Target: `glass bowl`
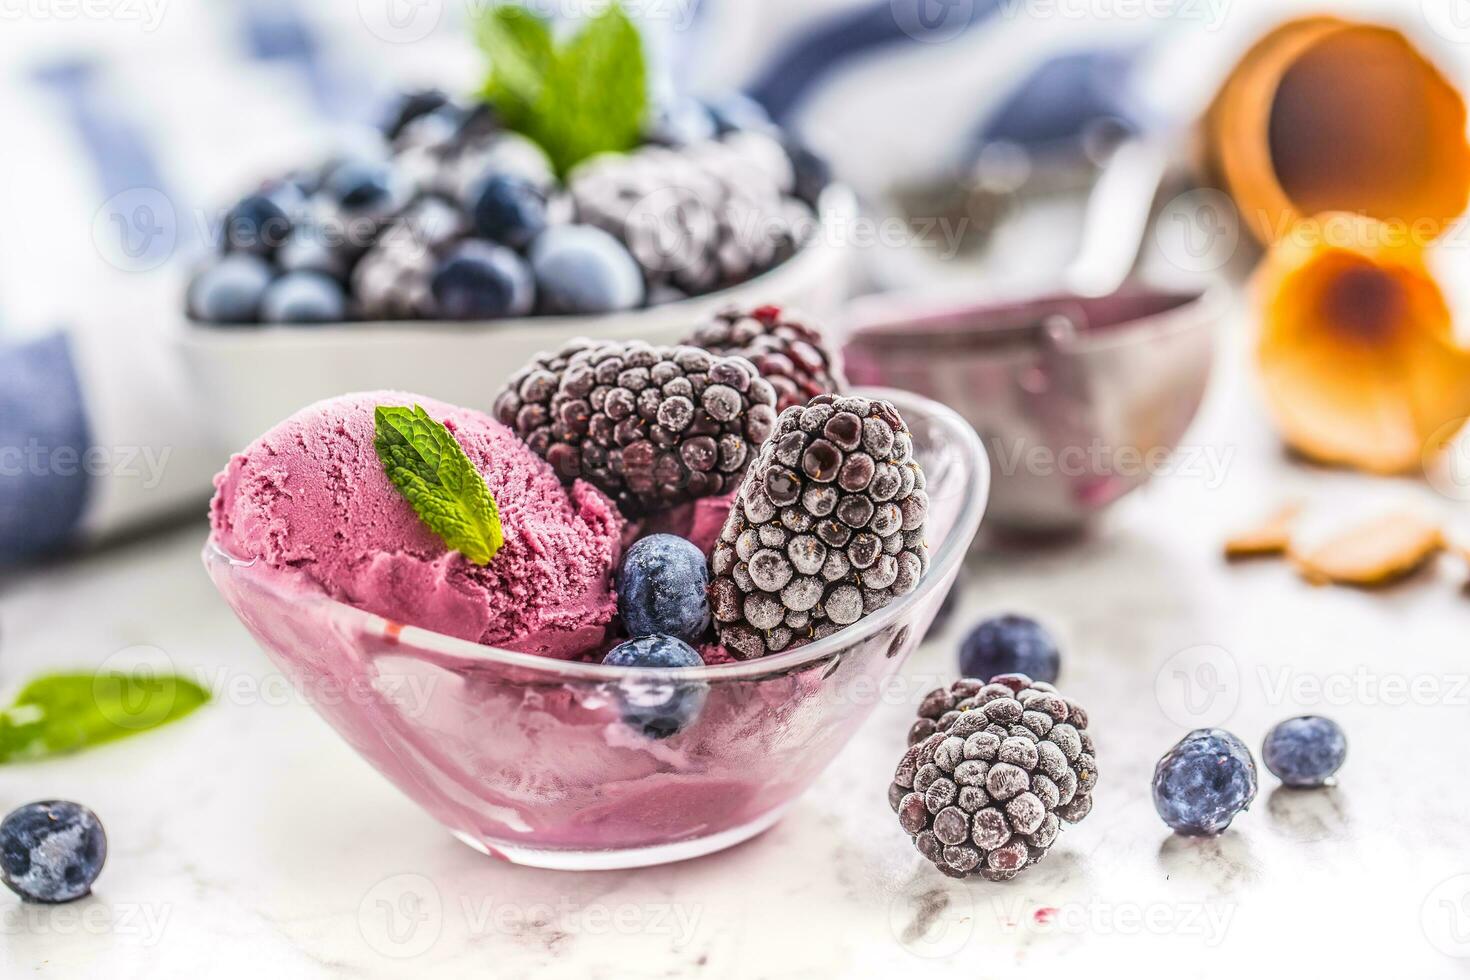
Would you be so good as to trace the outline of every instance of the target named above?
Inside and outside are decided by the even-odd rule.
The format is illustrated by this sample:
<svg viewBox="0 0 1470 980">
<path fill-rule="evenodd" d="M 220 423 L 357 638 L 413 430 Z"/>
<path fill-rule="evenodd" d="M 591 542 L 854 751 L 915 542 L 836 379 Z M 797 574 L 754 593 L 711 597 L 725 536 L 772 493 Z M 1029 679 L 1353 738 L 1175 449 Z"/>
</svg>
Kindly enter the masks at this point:
<svg viewBox="0 0 1470 980">
<path fill-rule="evenodd" d="M 982 518 L 989 490 L 989 467 L 975 432 L 953 411 L 918 395 L 868 388 L 862 393 L 893 400 L 909 425 L 928 481 L 931 564 L 915 591 L 826 639 L 758 660 L 655 672 L 560 661 L 497 649 L 384 619 L 329 598 L 303 574 L 226 554 L 211 537 L 203 558 L 216 587 L 273 660 L 330 724 L 390 780 L 466 843 L 487 854 L 531 866 L 567 869 L 625 868 L 685 859 L 729 847 L 768 828 L 839 752 L 876 705 L 881 687 L 920 641 L 949 589 Z M 639 705 L 673 701 L 684 707 L 682 728 L 665 738 L 648 737 L 636 723 Z"/>
</svg>

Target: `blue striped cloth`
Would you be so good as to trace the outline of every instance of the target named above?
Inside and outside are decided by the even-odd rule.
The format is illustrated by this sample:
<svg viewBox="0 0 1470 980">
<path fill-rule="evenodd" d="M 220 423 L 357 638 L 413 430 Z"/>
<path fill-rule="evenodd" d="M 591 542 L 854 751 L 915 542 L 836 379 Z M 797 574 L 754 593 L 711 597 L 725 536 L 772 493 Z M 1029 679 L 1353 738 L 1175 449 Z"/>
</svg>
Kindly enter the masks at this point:
<svg viewBox="0 0 1470 980">
<path fill-rule="evenodd" d="M 185 4 L 159 0 L 118 0 L 106 22 L 6 18 L 0 37 L 0 103 L 9 151 L 0 155 L 0 211 L 8 218 L 0 240 L 0 562 L 41 554 L 167 514 L 196 512 L 221 461 L 198 429 L 200 413 L 169 336 L 179 326 L 182 284 L 219 224 L 219 209 L 264 176 L 319 157 L 371 119 L 387 93 L 408 83 L 471 91 L 483 65 L 463 27 L 468 11 L 490 0 L 230 0 Z M 996 69 L 1013 81 L 1033 65 L 1048 33 L 1015 18 L 1016 0 L 832 0 L 796 5 L 765 0 L 623 0 L 642 19 L 662 68 L 660 88 L 743 86 L 779 119 L 802 127 L 858 183 L 874 179 L 862 169 L 895 141 L 884 126 L 959 147 L 1002 99 L 975 97 L 956 70 L 987 45 L 1033 51 Z M 928 72 L 930 87 L 922 114 L 890 106 L 879 119 L 831 93 L 886 93 Z M 1076 81 L 1058 78 L 1045 105 L 1024 105 L 1011 116 L 1012 138 L 1053 110 L 1076 109 Z"/>
<path fill-rule="evenodd" d="M 0 42 L 0 112 L 9 149 L 0 162 L 0 212 L 8 216 L 0 240 L 0 563 L 52 552 L 112 531 L 173 514 L 198 513 L 220 460 L 207 443 L 184 368 L 175 355 L 171 334 L 179 325 L 182 285 L 218 225 L 217 211 L 261 176 L 319 155 L 369 121 L 399 80 L 464 84 L 475 59 L 449 10 L 422 31 L 418 25 L 366 16 L 372 5 L 239 0 L 194 4 L 133 0 L 107 5 L 107 19 L 91 20 L 70 5 L 33 5 L 23 16 L 5 16 Z"/>
</svg>

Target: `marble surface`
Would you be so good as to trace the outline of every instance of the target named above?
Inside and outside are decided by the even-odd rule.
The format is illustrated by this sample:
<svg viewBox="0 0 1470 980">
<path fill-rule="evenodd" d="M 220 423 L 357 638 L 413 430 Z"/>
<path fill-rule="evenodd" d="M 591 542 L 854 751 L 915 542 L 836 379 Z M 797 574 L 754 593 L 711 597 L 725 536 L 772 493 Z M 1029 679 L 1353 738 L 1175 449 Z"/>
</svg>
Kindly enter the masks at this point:
<svg viewBox="0 0 1470 980">
<path fill-rule="evenodd" d="M 513 867 L 480 856 L 450 837 L 353 754 L 281 680 L 213 592 L 198 563 L 203 523 L 5 579 L 0 590 L 0 684 L 10 688 L 39 670 L 161 657 L 209 680 L 218 700 L 181 724 L 70 758 L 0 769 L 0 805 L 53 796 L 84 801 L 103 817 L 111 856 L 91 899 L 51 909 L 0 898 L 0 975 L 76 978 L 268 977 L 863 977 L 1222 976 L 1307 970 L 1422 977 L 1458 976 L 1470 961 L 1470 786 L 1457 778 L 1470 722 L 1470 602 L 1456 558 L 1383 593 L 1309 587 L 1279 562 L 1227 566 L 1218 553 L 1226 532 L 1290 494 L 1305 493 L 1324 512 L 1400 494 L 1449 512 L 1464 506 L 1420 483 L 1358 479 L 1287 463 L 1259 416 L 1244 373 L 1227 363 L 1178 463 L 1082 541 L 1021 549 L 987 546 L 973 554 L 958 615 L 907 662 L 902 683 L 811 791 L 769 832 L 727 852 L 673 866 L 633 871 L 566 874 Z M 1045 862 L 1011 883 L 951 882 L 924 864 L 897 827 L 883 797 L 914 706 L 928 687 L 951 678 L 959 633 L 982 615 L 1015 608 L 1045 616 L 1065 640 L 1064 690 L 1090 708 L 1102 775 L 1092 816 L 1064 833 Z M 1153 814 L 1147 786 L 1154 761 L 1190 726 L 1224 724 L 1255 748 L 1272 722 L 1305 711 L 1331 714 L 1347 729 L 1351 752 L 1336 789 L 1289 792 L 1263 771 L 1259 799 L 1221 838 L 1174 838 Z"/>
</svg>

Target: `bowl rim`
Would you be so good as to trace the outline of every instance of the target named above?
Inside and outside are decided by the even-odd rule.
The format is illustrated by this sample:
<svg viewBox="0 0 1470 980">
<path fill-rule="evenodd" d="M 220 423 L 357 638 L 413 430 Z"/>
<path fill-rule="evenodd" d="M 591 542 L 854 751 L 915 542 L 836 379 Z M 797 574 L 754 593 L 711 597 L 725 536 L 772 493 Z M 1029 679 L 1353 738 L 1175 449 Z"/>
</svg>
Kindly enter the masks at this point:
<svg viewBox="0 0 1470 980">
<path fill-rule="evenodd" d="M 490 663 L 533 670 L 548 676 L 546 680 L 606 682 L 624 680 L 640 673 L 656 673 L 658 677 L 721 682 L 789 673 L 833 657 L 900 620 L 954 571 L 966 556 L 988 505 L 991 476 L 990 462 L 976 431 L 950 407 L 916 393 L 881 387 L 857 387 L 851 393 L 892 400 L 906 419 L 911 413 L 939 423 L 964 451 L 973 471 L 964 489 L 964 500 L 952 528 L 931 556 L 929 568 L 916 588 L 871 615 L 820 640 L 794 649 L 756 659 L 643 672 L 630 668 L 563 660 L 498 648 L 392 620 L 358 608 L 320 592 L 306 601 L 323 603 L 332 611 L 333 621 L 358 624 L 365 632 L 392 637 L 405 646 L 459 661 L 465 668 Z M 224 551 L 211 531 L 202 554 L 206 566 L 220 562 L 236 569 L 254 567 L 260 559 L 243 560 Z M 281 590 L 256 578 L 257 585 L 280 594 Z M 290 598 L 299 603 L 303 597 L 293 594 Z"/>
<path fill-rule="evenodd" d="M 384 320 L 342 320 L 320 323 L 265 323 L 215 324 L 194 319 L 182 305 L 189 279 L 204 256 L 185 266 L 177 292 L 181 302 L 174 329 L 182 343 L 202 347 L 229 347 L 236 344 L 269 342 L 317 344 L 330 343 L 349 336 L 356 342 L 371 342 L 404 334 L 450 337 L 493 333 L 512 329 L 573 330 L 585 327 L 588 333 L 633 340 L 651 317 L 691 316 L 715 306 L 739 305 L 742 297 L 777 290 L 828 251 L 845 248 L 844 230 L 859 214 L 856 192 L 843 183 L 833 182 L 822 190 L 814 210 L 817 219 L 815 236 L 786 260 L 752 278 L 710 293 L 685 297 L 673 302 L 608 313 L 583 315 L 551 314 L 476 320 L 408 319 Z"/>
<path fill-rule="evenodd" d="M 1126 284 L 1119 292 L 1136 291 L 1183 299 L 1174 306 L 1112 326 L 1104 331 L 1080 331 L 1059 347 L 1060 356 L 1079 356 L 1141 344 L 1150 340 L 1213 327 L 1226 313 L 1230 291 L 1219 281 L 1164 284 L 1140 282 Z M 923 294 L 918 293 L 880 294 L 850 303 L 841 322 L 839 337 L 844 347 L 861 343 L 861 334 L 881 322 L 899 322 L 892 313 Z M 954 295 L 950 302 L 920 311 L 920 315 L 953 309 L 977 312 L 987 308 L 1038 307 L 1083 297 L 1060 289 L 1016 296 Z M 1023 360 L 1034 355 L 1034 347 L 999 348 L 977 355 L 992 360 Z"/>
</svg>

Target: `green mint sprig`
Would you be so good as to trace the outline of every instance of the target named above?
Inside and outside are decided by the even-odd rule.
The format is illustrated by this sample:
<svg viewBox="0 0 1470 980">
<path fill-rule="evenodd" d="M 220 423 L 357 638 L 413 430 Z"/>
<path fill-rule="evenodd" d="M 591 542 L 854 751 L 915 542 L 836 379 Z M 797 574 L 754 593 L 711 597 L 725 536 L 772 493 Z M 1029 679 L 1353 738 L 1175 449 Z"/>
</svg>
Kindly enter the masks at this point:
<svg viewBox="0 0 1470 980">
<path fill-rule="evenodd" d="M 446 426 L 430 417 L 420 405 L 412 408 L 401 406 L 376 406 L 374 447 L 390 481 L 409 502 L 423 523 L 452 549 L 458 551 L 473 563 L 486 566 L 503 544 L 503 531 L 497 506 L 485 482 Z"/>
<path fill-rule="evenodd" d="M 624 152 L 638 145 L 649 109 L 646 62 L 641 35 L 617 2 L 586 22 L 576 34 L 559 45 L 548 23 L 516 4 L 491 4 L 477 23 L 477 41 L 490 59 L 489 76 L 481 95 L 495 106 L 506 126 L 531 138 L 544 149 L 558 175 L 564 177 L 577 163 L 601 152 Z"/>
<path fill-rule="evenodd" d="M 0 763 L 34 760 L 69 753 L 159 727 L 184 716 L 210 700 L 207 690 L 192 681 L 175 675 L 69 672 L 41 675 L 26 685 L 9 708 L 0 711 Z"/>
</svg>

